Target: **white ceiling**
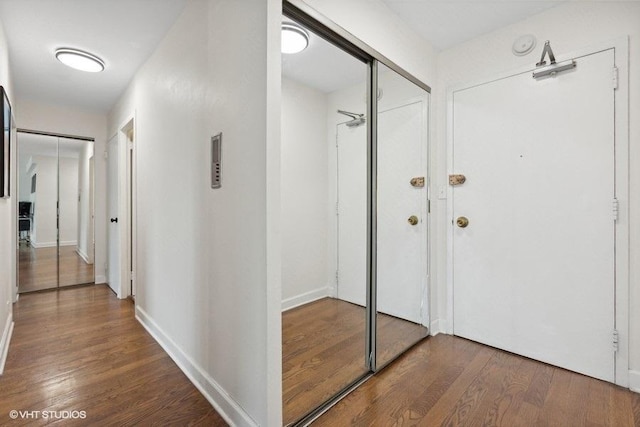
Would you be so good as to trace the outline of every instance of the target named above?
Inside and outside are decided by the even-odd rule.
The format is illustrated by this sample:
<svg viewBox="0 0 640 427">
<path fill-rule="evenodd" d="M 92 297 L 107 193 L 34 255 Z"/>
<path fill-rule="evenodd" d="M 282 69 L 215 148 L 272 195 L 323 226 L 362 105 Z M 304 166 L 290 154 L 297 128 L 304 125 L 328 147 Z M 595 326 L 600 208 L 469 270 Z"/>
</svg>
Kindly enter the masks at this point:
<svg viewBox="0 0 640 427">
<path fill-rule="evenodd" d="M 186 4 L 188 0 L 0 0 L 0 17 L 8 39 L 14 89 L 18 97 L 102 112 L 108 112 L 124 90 L 139 67 L 151 54 Z M 438 49 L 445 49 L 480 35 L 521 20 L 561 3 L 561 1 L 498 0 L 382 0 L 392 12 L 396 14 Z M 361 64 L 322 40 L 312 37 L 310 49 L 298 55 L 283 55 L 283 72 L 286 76 L 328 92 L 362 81 L 364 69 Z M 57 47 L 74 47 L 94 53 L 106 62 L 106 70 L 101 73 L 83 73 L 64 66 L 55 59 L 53 52 Z"/>
<path fill-rule="evenodd" d="M 14 89 L 19 97 L 104 112 L 108 112 L 122 93 L 139 67 L 151 54 L 186 4 L 186 0 L 0 0 L 0 18 L 8 39 L 10 60 Z M 105 61 L 106 67 L 102 73 L 84 73 L 67 67 L 56 60 L 53 51 L 60 47 L 73 47 L 93 53 Z"/>
</svg>

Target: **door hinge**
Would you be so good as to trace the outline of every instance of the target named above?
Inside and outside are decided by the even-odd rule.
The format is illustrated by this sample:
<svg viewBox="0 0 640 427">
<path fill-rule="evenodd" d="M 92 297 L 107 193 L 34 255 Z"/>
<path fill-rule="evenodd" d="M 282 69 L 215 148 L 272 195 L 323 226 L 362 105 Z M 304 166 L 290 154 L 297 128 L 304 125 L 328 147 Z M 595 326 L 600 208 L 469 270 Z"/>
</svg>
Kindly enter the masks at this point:
<svg viewBox="0 0 640 427">
<path fill-rule="evenodd" d="M 108 159 L 108 151 L 105 150 L 103 154 L 104 155 L 104 159 Z"/>
<path fill-rule="evenodd" d="M 613 220 L 616 221 L 618 220 L 619 207 L 619 203 L 617 198 L 614 198 L 613 201 L 612 205 L 613 215 Z"/>
<path fill-rule="evenodd" d="M 614 90 L 617 90 L 618 88 L 619 75 L 618 68 L 614 66 L 613 69 L 612 79 L 613 87 Z"/>
<path fill-rule="evenodd" d="M 613 332 L 613 346 L 614 352 L 618 351 L 619 336 L 618 331 L 614 329 Z"/>
<path fill-rule="evenodd" d="M 134 276 L 134 275 L 133 271 L 130 271 L 130 275 L 129 279 L 132 283 Z"/>
<path fill-rule="evenodd" d="M 338 217 L 339 213 L 339 202 L 336 202 L 335 208 L 336 210 L 336 212 L 335 212 Z"/>
<path fill-rule="evenodd" d="M 429 213 L 430 215 L 431 211 L 431 201 L 429 200 L 427 200 L 427 213 Z"/>
<path fill-rule="evenodd" d="M 339 272 L 340 271 L 336 270 L 335 277 L 335 281 L 336 285 L 338 285 L 339 277 Z"/>
</svg>

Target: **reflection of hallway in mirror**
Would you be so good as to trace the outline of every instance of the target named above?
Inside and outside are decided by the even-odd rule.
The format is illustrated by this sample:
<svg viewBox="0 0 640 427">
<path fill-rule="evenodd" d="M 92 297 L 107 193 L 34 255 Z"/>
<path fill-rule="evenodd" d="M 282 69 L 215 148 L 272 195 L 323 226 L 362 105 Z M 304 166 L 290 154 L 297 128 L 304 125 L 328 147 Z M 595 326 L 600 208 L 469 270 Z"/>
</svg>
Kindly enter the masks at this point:
<svg viewBox="0 0 640 427">
<path fill-rule="evenodd" d="M 297 421 L 312 408 L 319 406 L 368 371 L 364 361 L 365 347 L 365 339 L 364 334 L 366 309 L 361 306 L 333 298 L 324 298 L 287 311 L 282 314 L 283 348 L 283 409 L 284 425 Z M 391 316 L 380 313 L 377 315 L 379 347 L 378 360 L 384 363 L 396 357 L 401 349 L 405 349 L 426 336 L 426 327 Z"/>
<path fill-rule="evenodd" d="M 19 246 L 19 289 L 20 293 L 56 288 L 58 279 L 57 274 L 57 247 L 38 248 L 22 243 Z M 86 262 L 76 251 L 76 246 L 60 246 L 60 286 L 94 283 L 94 272 L 93 265 Z"/>
</svg>

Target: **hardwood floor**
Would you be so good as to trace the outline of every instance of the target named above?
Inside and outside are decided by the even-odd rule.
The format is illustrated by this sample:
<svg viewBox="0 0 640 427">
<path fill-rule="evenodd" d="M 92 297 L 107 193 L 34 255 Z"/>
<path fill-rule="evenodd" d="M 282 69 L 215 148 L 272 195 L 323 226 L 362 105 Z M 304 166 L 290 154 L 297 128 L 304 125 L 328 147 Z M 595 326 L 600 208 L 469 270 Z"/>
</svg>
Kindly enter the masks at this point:
<svg viewBox="0 0 640 427">
<path fill-rule="evenodd" d="M 640 395 L 614 385 L 460 338 L 444 335 L 437 335 L 421 342 L 345 398 L 315 422 L 314 426 L 335 426 L 339 425 L 368 426 L 600 426 L 625 427 L 640 426 Z"/>
<path fill-rule="evenodd" d="M 19 249 L 19 292 L 30 292 L 53 288 L 57 288 L 58 276 L 57 248 L 53 247 L 37 249 L 20 242 Z M 94 282 L 94 266 L 85 262 L 77 253 L 75 246 L 61 246 L 59 266 L 60 270 L 60 287 Z"/>
<path fill-rule="evenodd" d="M 365 311 L 363 307 L 333 298 L 325 298 L 285 312 L 282 317 L 283 331 L 283 413 L 284 425 L 295 422 L 349 385 L 368 371 L 365 364 Z M 426 335 L 427 329 L 420 326 L 391 316 L 378 313 L 378 361 L 383 364 Z"/>
<path fill-rule="evenodd" d="M 134 318 L 134 305 L 128 300 L 118 300 L 106 285 L 93 285 L 43 293 L 23 294 L 14 306 L 15 326 L 4 373 L 0 378 L 0 425 L 94 425 L 98 426 L 172 425 L 225 426 L 225 422 L 162 349 Z M 63 419 L 26 419 L 10 420 L 10 410 L 29 411 L 86 411 L 86 418 L 73 420 Z"/>
</svg>

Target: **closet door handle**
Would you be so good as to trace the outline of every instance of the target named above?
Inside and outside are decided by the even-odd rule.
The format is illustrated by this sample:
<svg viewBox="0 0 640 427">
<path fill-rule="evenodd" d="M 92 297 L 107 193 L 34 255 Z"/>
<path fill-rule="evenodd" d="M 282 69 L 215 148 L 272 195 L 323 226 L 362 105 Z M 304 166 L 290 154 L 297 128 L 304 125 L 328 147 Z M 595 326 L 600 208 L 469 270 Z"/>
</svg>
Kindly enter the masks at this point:
<svg viewBox="0 0 640 427">
<path fill-rule="evenodd" d="M 110 222 L 112 223 L 116 223 L 118 222 L 118 218 L 110 218 Z"/>
</svg>

